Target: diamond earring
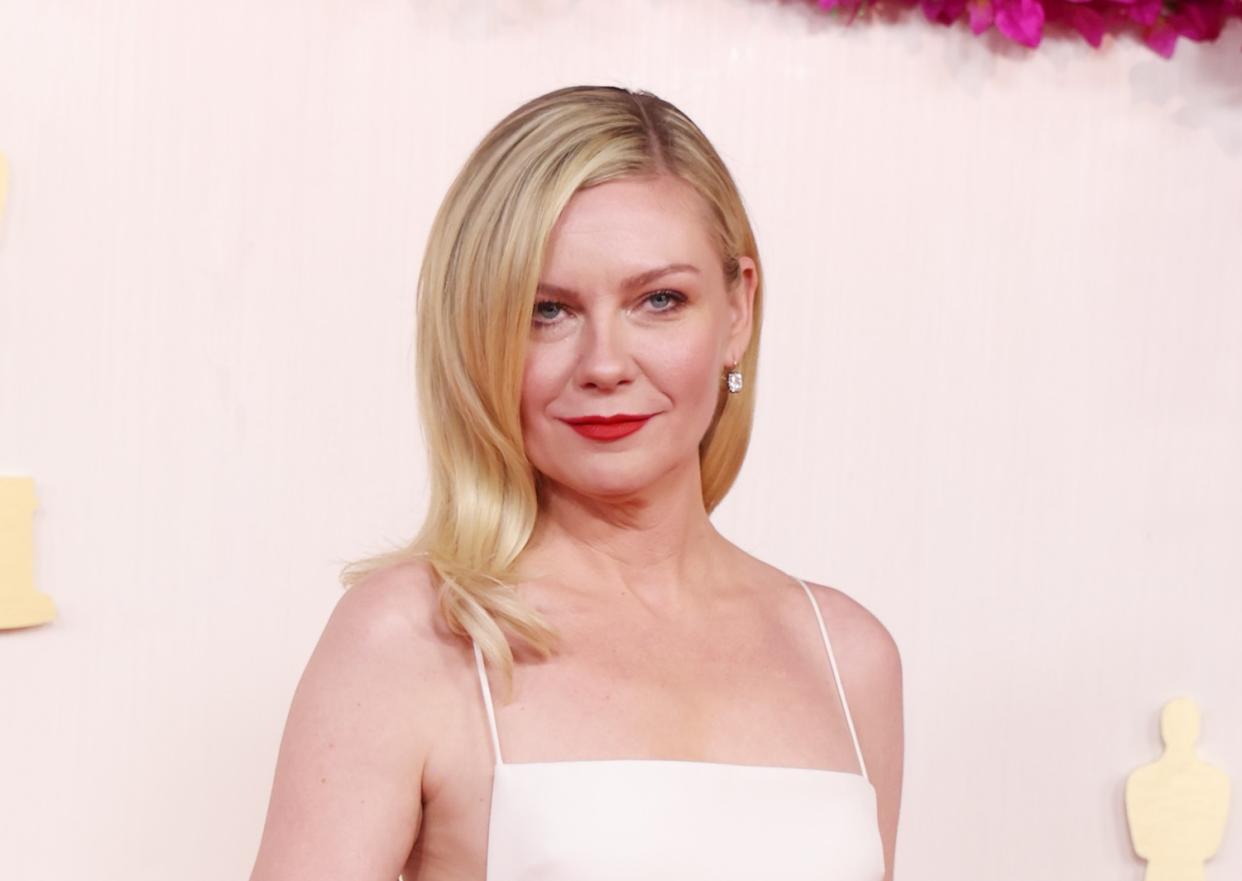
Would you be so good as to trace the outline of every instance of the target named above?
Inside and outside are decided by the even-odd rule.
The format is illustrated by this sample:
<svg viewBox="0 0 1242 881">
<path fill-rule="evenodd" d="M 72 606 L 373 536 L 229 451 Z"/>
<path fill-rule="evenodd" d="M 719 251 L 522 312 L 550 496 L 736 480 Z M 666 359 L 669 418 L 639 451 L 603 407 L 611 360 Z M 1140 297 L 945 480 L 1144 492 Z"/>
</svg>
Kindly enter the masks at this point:
<svg viewBox="0 0 1242 881">
<path fill-rule="evenodd" d="M 728 391 L 732 394 L 740 393 L 743 385 L 741 372 L 737 370 L 737 361 L 726 375 Z"/>
</svg>

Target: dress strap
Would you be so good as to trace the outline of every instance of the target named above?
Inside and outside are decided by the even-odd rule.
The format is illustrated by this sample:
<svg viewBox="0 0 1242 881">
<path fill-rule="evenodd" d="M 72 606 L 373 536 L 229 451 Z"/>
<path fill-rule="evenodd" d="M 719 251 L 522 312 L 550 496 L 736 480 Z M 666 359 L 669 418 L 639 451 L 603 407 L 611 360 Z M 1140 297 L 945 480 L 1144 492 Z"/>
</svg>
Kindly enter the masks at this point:
<svg viewBox="0 0 1242 881">
<path fill-rule="evenodd" d="M 809 588 L 802 579 L 797 578 L 798 583 L 802 585 L 813 608 L 829 660 L 838 695 L 849 729 L 863 778 L 869 780 L 865 764 L 843 686 L 838 671 L 830 639 L 818 604 Z"/>
<path fill-rule="evenodd" d="M 472 639 L 473 648 L 481 691 L 487 714 L 496 764 L 500 765 L 504 764 L 501 752 L 492 699 L 488 679 L 482 654 L 478 644 Z"/>
</svg>

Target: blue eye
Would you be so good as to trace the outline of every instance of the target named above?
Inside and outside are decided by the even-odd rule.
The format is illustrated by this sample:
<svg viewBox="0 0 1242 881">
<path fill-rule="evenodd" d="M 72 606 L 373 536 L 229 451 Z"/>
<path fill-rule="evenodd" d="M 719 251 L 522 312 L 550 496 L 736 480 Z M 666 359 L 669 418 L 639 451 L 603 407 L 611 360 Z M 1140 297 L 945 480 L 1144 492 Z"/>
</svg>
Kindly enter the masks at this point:
<svg viewBox="0 0 1242 881">
<path fill-rule="evenodd" d="M 541 307 L 550 306 L 562 307 L 565 304 L 550 300 L 543 300 L 536 303 L 534 308 L 537 316 L 546 318 L 553 317 L 540 313 Z"/>
<path fill-rule="evenodd" d="M 664 296 L 672 297 L 670 308 L 659 309 L 656 311 L 665 312 L 670 312 L 675 310 L 685 303 L 686 297 L 678 292 L 670 290 L 662 290 L 649 294 L 648 301 L 655 297 Z"/>
</svg>

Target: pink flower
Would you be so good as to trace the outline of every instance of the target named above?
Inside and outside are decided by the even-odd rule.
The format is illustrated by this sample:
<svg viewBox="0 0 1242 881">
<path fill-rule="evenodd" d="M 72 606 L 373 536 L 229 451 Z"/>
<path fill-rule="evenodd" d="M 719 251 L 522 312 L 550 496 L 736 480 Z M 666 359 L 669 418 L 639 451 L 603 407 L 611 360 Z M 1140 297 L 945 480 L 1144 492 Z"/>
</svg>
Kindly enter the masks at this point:
<svg viewBox="0 0 1242 881">
<path fill-rule="evenodd" d="M 1195 41 L 1213 41 L 1218 38 L 1223 28 L 1226 13 L 1223 2 L 1213 2 L 1206 0 L 1206 2 L 1184 3 L 1169 16 L 1169 23 L 1180 35 Z"/>
<path fill-rule="evenodd" d="M 1173 55 L 1178 34 L 1176 30 L 1165 19 L 1157 19 L 1153 24 L 1143 31 L 1143 42 L 1166 59 Z"/>
<path fill-rule="evenodd" d="M 973 33 L 977 35 L 987 30 L 993 24 L 993 10 L 990 0 L 968 0 L 967 5 L 969 16 L 969 24 Z"/>
<path fill-rule="evenodd" d="M 1159 18 L 1162 6 L 1162 0 L 1133 0 L 1129 5 L 1128 16 L 1134 21 L 1146 26 L 1152 26 Z"/>
<path fill-rule="evenodd" d="M 1165 58 L 1172 57 L 1179 36 L 1201 42 L 1218 40 L 1230 18 L 1242 20 L 1242 0 L 813 0 L 822 10 L 845 9 L 847 25 L 851 23 L 860 11 L 874 3 L 878 6 L 891 5 L 907 9 L 920 6 L 927 21 L 949 26 L 964 18 L 976 36 L 994 26 L 1009 39 L 1028 47 L 1040 45 L 1045 24 L 1063 24 L 1075 30 L 1093 47 L 1100 47 L 1104 34 L 1137 31 L 1147 46 Z"/>
<path fill-rule="evenodd" d="M 995 24 L 998 30 L 1014 41 L 1030 47 L 1037 47 L 1041 41 L 1044 18 L 1044 10 L 1039 0 L 994 0 L 995 10 Z"/>
<path fill-rule="evenodd" d="M 922 0 L 922 8 L 926 18 L 930 21 L 946 25 L 950 25 L 960 17 L 966 6 L 966 0 Z"/>
<path fill-rule="evenodd" d="M 1082 0 L 1078 2 L 1072 0 L 1063 7 L 1061 18 L 1083 36 L 1091 46 L 1098 48 L 1101 44 L 1103 35 L 1105 31 L 1105 19 L 1100 13 L 1088 6 L 1081 5 Z"/>
</svg>

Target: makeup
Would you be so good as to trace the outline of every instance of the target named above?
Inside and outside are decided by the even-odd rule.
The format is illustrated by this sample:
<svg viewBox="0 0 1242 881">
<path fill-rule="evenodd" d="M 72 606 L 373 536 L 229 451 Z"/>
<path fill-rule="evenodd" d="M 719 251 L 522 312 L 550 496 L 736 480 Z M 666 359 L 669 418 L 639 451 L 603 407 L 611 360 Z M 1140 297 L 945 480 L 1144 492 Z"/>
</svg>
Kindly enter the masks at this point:
<svg viewBox="0 0 1242 881">
<path fill-rule="evenodd" d="M 629 435 L 640 429 L 653 414 L 646 415 L 630 414 L 619 414 L 609 417 L 596 416 L 565 420 L 578 433 L 593 440 L 608 441 L 616 440 Z"/>
</svg>

